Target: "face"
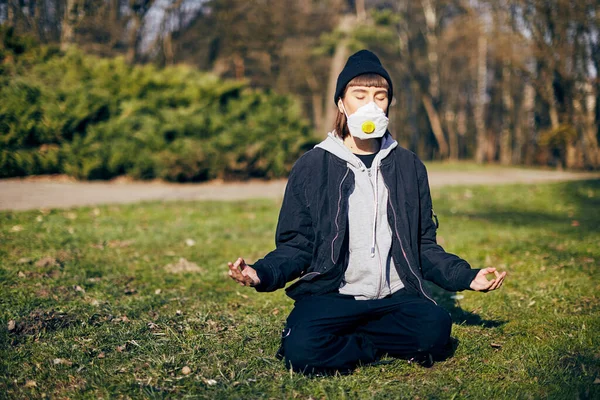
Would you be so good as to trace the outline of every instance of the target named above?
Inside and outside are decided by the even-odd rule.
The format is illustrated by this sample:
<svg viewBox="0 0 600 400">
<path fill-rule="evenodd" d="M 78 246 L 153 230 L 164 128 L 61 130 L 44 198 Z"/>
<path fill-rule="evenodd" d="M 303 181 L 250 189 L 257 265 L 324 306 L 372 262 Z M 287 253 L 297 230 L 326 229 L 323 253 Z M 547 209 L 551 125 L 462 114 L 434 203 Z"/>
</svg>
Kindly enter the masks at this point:
<svg viewBox="0 0 600 400">
<path fill-rule="evenodd" d="M 387 112 L 389 102 L 387 89 L 379 87 L 361 86 L 352 86 L 347 89 L 345 96 L 342 98 L 344 106 L 348 115 L 353 114 L 356 110 L 372 101 L 385 112 Z M 338 104 L 339 111 L 343 113 L 343 109 L 339 101 Z"/>
</svg>

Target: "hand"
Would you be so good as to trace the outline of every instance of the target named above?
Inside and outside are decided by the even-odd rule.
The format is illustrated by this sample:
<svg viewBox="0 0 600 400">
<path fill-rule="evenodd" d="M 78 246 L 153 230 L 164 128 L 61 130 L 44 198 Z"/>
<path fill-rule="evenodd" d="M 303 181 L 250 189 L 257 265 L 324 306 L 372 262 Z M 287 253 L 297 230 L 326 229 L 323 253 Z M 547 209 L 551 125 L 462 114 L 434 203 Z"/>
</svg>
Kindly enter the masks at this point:
<svg viewBox="0 0 600 400">
<path fill-rule="evenodd" d="M 497 289 L 501 286 L 507 273 L 505 272 L 500 273 L 493 267 L 489 267 L 480 270 L 479 272 L 470 284 L 470 288 L 476 291 L 486 292 Z M 494 279 L 488 281 L 486 275 L 491 274 L 489 273 L 494 273 L 495 277 Z"/>
<path fill-rule="evenodd" d="M 249 286 L 253 287 L 261 283 L 259 278 L 258 278 L 256 270 L 246 264 L 243 258 L 239 257 L 234 263 L 228 262 L 229 270 L 228 275 L 242 286 Z"/>
</svg>

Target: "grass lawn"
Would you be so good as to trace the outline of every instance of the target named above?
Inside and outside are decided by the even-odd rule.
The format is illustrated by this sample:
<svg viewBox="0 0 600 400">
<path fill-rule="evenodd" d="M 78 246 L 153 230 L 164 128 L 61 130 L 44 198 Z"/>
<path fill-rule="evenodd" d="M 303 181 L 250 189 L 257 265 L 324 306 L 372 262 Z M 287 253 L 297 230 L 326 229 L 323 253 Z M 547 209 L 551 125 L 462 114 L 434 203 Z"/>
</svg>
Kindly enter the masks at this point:
<svg viewBox="0 0 600 400">
<path fill-rule="evenodd" d="M 111 398 L 116 397 L 187 398 L 365 399 L 378 398 L 600 398 L 600 312 L 598 264 L 600 260 L 600 180 L 526 186 L 456 187 L 433 190 L 434 208 L 441 221 L 437 239 L 444 248 L 467 259 L 475 269 L 493 265 L 509 274 L 501 290 L 487 294 L 467 291 L 454 298 L 451 293 L 435 289 L 437 301 L 452 313 L 454 322 L 452 335 L 460 341 L 455 356 L 428 369 L 399 359 L 383 365 L 361 367 L 353 375 L 311 379 L 288 371 L 274 356 L 283 324 L 294 303 L 281 291 L 263 294 L 238 286 L 227 277 L 226 262 L 240 255 L 252 263 L 272 248 L 279 201 L 147 203 L 132 205 L 0 213 L 0 398 Z"/>
</svg>

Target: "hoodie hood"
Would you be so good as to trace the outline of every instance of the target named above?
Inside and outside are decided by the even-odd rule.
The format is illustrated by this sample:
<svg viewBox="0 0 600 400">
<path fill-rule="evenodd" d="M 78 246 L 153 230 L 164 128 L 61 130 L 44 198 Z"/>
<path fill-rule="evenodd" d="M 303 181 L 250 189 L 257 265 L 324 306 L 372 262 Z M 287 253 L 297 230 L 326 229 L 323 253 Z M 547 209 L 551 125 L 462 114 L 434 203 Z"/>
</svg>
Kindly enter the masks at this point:
<svg viewBox="0 0 600 400">
<path fill-rule="evenodd" d="M 358 169 L 364 170 L 365 168 L 359 158 L 346 146 L 341 138 L 333 131 L 328 133 L 327 138 L 315 146 L 323 149 L 343 160 Z M 388 130 L 381 139 L 381 147 L 374 161 L 373 165 L 378 165 L 391 151 L 394 148 L 398 145 L 397 141 L 393 139 Z"/>
</svg>

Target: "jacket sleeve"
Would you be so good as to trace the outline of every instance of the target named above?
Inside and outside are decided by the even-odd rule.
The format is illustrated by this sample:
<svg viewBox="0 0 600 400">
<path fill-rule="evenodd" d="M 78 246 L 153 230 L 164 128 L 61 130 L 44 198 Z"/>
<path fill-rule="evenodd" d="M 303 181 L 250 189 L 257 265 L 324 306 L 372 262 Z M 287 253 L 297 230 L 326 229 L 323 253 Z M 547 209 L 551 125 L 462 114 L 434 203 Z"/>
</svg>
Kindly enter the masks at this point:
<svg viewBox="0 0 600 400">
<path fill-rule="evenodd" d="M 436 225 L 433 221 L 433 211 L 427 172 L 425 165 L 417 158 L 416 162 L 420 199 L 420 251 L 421 265 L 424 278 L 447 290 L 452 291 L 472 290 L 470 284 L 480 270 L 478 269 L 472 269 L 468 262 L 456 255 L 446 252 L 441 246 L 437 244 L 436 235 Z"/>
<path fill-rule="evenodd" d="M 268 292 L 284 287 L 286 283 L 300 276 L 311 264 L 314 238 L 314 232 L 304 190 L 303 180 L 306 179 L 306 174 L 301 171 L 297 162 L 290 173 L 286 187 L 277 225 L 275 238 L 276 248 L 251 266 L 256 270 L 261 283 L 254 288 L 260 292 Z"/>
</svg>

